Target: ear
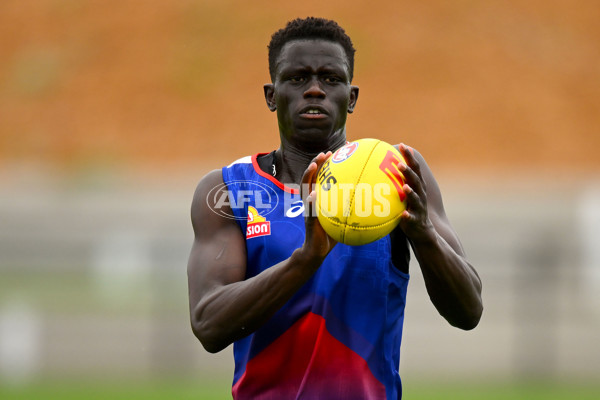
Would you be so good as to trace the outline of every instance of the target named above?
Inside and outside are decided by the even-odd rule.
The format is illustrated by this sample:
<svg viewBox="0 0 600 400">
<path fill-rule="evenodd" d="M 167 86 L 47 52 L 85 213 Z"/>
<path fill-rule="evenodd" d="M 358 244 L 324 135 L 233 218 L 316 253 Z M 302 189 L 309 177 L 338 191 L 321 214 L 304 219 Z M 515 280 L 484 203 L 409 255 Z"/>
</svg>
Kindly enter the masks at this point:
<svg viewBox="0 0 600 400">
<path fill-rule="evenodd" d="M 272 112 L 276 111 L 277 108 L 274 96 L 275 94 L 274 84 L 270 83 L 264 85 L 264 93 L 266 102 L 269 109 Z"/>
<path fill-rule="evenodd" d="M 350 99 L 348 107 L 348 113 L 353 113 L 358 97 L 359 91 L 359 87 L 357 86 L 352 85 L 351 87 L 350 85 Z"/>
</svg>

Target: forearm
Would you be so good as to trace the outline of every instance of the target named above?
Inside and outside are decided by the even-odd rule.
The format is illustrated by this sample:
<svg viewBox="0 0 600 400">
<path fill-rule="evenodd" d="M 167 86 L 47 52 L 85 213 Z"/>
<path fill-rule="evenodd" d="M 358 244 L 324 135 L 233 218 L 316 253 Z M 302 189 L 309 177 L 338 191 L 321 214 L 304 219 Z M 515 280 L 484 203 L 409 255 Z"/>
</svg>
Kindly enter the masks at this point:
<svg viewBox="0 0 600 400">
<path fill-rule="evenodd" d="M 451 247 L 433 228 L 428 235 L 417 242 L 411 242 L 414 252 L 422 271 L 428 293 L 433 303 L 442 316 L 452 325 L 462 329 L 472 329 L 478 324 L 483 309 L 481 297 L 481 282 L 475 270 L 467 261 L 464 256 Z"/>
<path fill-rule="evenodd" d="M 216 352 L 221 350 L 233 342 L 244 337 L 258 329 L 294 295 L 310 278 L 321 264 L 322 260 L 305 257 L 300 250 L 296 250 L 289 258 L 267 269 L 256 276 L 249 279 L 221 286 L 204 296 L 192 312 L 192 323 L 194 332 L 208 351 Z"/>
</svg>

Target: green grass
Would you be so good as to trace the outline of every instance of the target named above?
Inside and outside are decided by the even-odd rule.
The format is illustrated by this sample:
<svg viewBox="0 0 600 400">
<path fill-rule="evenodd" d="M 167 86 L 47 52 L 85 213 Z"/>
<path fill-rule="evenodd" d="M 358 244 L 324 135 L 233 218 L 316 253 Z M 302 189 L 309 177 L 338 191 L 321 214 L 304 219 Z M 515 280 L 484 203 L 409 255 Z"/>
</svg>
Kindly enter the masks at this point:
<svg viewBox="0 0 600 400">
<path fill-rule="evenodd" d="M 8 400 L 33 399 L 53 399 L 70 400 L 75 399 L 98 400 L 102 399 L 121 400 L 190 399 L 213 400 L 230 399 L 229 385 L 220 380 L 209 382 L 188 379 L 174 380 L 159 379 L 152 381 L 103 382 L 97 381 L 45 381 L 22 387 L 9 387 L 0 385 L 0 398 Z M 404 382 L 404 400 L 497 400 L 501 399 L 532 400 L 564 400 L 595 400 L 600 398 L 600 383 L 593 385 L 567 384 L 558 384 L 539 382 L 519 384 L 510 383 L 468 384 L 429 384 L 422 382 Z"/>
<path fill-rule="evenodd" d="M 97 381 L 45 381 L 21 387 L 0 385 L 0 399 L 7 400 L 28 400 L 32 399 L 41 400 L 73 400 L 77 399 L 94 400 L 135 400 L 139 399 L 150 400 L 168 399 L 195 400 L 230 399 L 231 395 L 228 391 L 228 384 L 224 385 L 220 382 L 213 383 L 188 380 L 160 380 L 148 381 L 133 380 L 128 382 L 120 381 L 101 382 Z"/>
<path fill-rule="evenodd" d="M 449 384 L 445 385 L 437 384 L 431 385 L 421 382 L 417 384 L 404 382 L 404 398 L 408 400 L 499 400 L 557 400 L 561 399 L 576 400 L 595 400 L 600 398 L 600 384 L 588 385 L 542 382 L 514 383 L 492 383 L 482 384 L 478 383 L 470 384 Z"/>
</svg>

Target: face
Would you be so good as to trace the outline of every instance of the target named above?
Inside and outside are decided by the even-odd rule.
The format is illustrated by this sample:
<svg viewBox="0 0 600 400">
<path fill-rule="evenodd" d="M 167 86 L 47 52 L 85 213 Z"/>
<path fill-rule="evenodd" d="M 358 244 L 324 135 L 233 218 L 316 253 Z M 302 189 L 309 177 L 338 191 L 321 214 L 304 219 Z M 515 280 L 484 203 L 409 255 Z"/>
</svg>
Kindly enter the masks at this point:
<svg viewBox="0 0 600 400">
<path fill-rule="evenodd" d="M 276 65 L 274 82 L 265 86 L 265 95 L 270 111 L 277 111 L 278 123 L 282 139 L 296 145 L 326 145 L 332 143 L 345 141 L 345 126 L 347 114 L 353 111 L 358 95 L 358 87 L 350 86 L 349 68 L 344 49 L 340 44 L 323 40 L 299 40 L 288 42 L 283 48 Z"/>
</svg>

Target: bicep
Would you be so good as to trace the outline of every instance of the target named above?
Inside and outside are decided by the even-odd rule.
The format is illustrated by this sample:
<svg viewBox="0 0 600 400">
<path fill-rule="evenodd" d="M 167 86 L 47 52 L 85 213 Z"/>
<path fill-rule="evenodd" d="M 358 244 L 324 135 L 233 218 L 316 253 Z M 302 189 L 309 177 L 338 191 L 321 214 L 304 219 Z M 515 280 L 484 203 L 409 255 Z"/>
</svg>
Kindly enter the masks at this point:
<svg viewBox="0 0 600 400">
<path fill-rule="evenodd" d="M 192 309 L 197 305 L 206 294 L 221 286 L 243 280 L 246 272 L 246 256 L 245 241 L 241 230 L 235 221 L 224 217 L 213 212 L 206 202 L 206 196 L 213 187 L 223 182 L 219 171 L 213 171 L 202 180 L 198 186 L 192 204 L 192 223 L 194 230 L 194 240 L 188 262 L 188 281 L 190 305 Z"/>
</svg>

